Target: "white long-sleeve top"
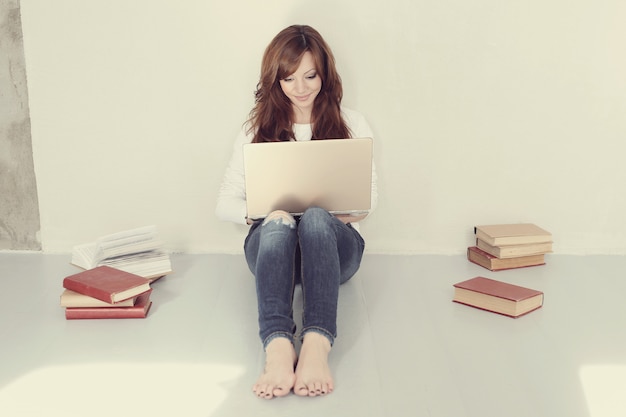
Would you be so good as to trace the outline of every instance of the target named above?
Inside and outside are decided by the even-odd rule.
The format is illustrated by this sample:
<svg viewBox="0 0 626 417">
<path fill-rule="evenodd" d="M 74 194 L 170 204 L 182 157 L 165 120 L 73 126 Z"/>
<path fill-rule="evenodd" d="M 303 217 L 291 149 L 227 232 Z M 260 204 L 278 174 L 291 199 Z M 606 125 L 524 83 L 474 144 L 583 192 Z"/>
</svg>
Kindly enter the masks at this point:
<svg viewBox="0 0 626 417">
<path fill-rule="evenodd" d="M 244 170 L 243 145 L 252 141 L 254 134 L 248 132 L 245 125 L 238 135 L 233 146 L 232 154 L 220 187 L 216 209 L 216 214 L 219 219 L 245 225 L 247 213 L 246 206 L 246 196 Z M 342 114 L 354 138 L 373 137 L 370 126 L 361 114 L 353 110 L 342 108 Z M 312 128 L 310 124 L 294 124 L 295 140 L 302 141 L 312 140 Z M 377 177 L 374 163 L 372 173 L 371 212 L 376 207 L 378 195 L 377 190 Z M 358 230 L 358 223 L 351 224 Z"/>
</svg>

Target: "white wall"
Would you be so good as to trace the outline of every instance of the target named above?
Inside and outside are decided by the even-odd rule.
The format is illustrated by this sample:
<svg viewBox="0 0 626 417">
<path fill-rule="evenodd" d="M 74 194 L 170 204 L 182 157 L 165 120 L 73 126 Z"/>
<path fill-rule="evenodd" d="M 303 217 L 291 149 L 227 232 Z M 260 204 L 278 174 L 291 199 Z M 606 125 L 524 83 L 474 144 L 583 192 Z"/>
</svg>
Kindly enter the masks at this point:
<svg viewBox="0 0 626 417">
<path fill-rule="evenodd" d="M 364 113 L 375 130 L 380 199 L 378 210 L 362 226 L 371 252 L 461 254 L 471 242 L 473 225 L 506 222 L 534 222 L 554 233 L 556 253 L 626 253 L 626 205 L 624 157 L 626 130 L 626 3 L 622 0 L 567 0 L 508 2 L 497 0 L 414 0 L 274 1 L 22 0 L 21 5 L 30 96 L 33 144 L 39 194 L 44 251 L 63 252 L 103 234 L 155 223 L 171 250 L 193 252 L 240 252 L 246 228 L 219 222 L 214 215 L 216 192 L 236 134 L 251 107 L 263 49 L 278 31 L 293 22 L 314 25 L 333 47 L 344 82 L 345 104 Z"/>
</svg>

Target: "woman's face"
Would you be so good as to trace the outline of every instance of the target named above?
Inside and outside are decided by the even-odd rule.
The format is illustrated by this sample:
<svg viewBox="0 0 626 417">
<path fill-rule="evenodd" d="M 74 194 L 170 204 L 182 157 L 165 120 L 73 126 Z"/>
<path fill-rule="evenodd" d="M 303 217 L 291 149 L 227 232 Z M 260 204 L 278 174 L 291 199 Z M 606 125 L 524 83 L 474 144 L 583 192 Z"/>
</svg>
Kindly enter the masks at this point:
<svg viewBox="0 0 626 417">
<path fill-rule="evenodd" d="M 296 112 L 296 116 L 305 116 L 305 119 L 310 117 L 314 101 L 321 89 L 322 81 L 316 70 L 312 54 L 307 51 L 303 56 L 298 69 L 292 74 L 279 81 L 283 92 L 290 100 Z"/>
</svg>

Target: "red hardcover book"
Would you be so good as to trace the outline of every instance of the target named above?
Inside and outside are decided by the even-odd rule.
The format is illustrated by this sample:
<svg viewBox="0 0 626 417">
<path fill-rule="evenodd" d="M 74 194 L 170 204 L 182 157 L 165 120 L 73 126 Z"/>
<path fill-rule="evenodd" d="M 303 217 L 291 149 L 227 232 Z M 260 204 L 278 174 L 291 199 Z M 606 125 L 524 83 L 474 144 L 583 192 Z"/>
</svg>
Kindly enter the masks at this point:
<svg viewBox="0 0 626 417">
<path fill-rule="evenodd" d="M 93 269 L 87 270 L 64 278 L 63 283 L 64 288 L 110 303 L 114 303 L 122 301 L 150 290 L 150 281 L 143 277 L 127 272 L 106 266 L 101 266 Z"/>
<path fill-rule="evenodd" d="M 151 290 L 139 295 L 136 300 L 135 305 L 130 307 L 89 307 L 67 308 L 65 310 L 65 315 L 67 320 L 80 319 L 115 319 L 138 318 L 144 318 L 148 315 L 152 302 L 150 299 Z"/>
<path fill-rule="evenodd" d="M 476 277 L 453 285 L 455 289 L 453 300 L 455 302 L 516 318 L 535 310 L 539 308 L 543 305 L 544 296 L 543 292 L 483 277 Z"/>
</svg>

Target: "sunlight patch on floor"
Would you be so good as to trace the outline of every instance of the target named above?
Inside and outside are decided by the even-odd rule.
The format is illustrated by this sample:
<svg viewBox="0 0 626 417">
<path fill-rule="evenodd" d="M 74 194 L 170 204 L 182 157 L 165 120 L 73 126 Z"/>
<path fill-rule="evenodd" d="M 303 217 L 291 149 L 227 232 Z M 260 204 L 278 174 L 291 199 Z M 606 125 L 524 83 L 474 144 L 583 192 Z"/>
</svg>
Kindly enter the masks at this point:
<svg viewBox="0 0 626 417">
<path fill-rule="evenodd" d="M 100 363 L 48 367 L 35 370 L 0 389 L 0 415 L 14 417 L 39 415 L 76 417 L 93 416 L 110 416 L 122 412 L 126 415 L 183 416 L 210 416 L 228 396 L 229 388 L 244 371 L 242 367 L 229 365 L 203 364 L 157 363 L 135 364 L 118 363 L 104 364 Z"/>
<path fill-rule="evenodd" d="M 590 413 L 590 417 L 622 417 L 626 415 L 626 365 L 588 365 L 582 367 L 580 371 L 580 377 Z"/>
</svg>

